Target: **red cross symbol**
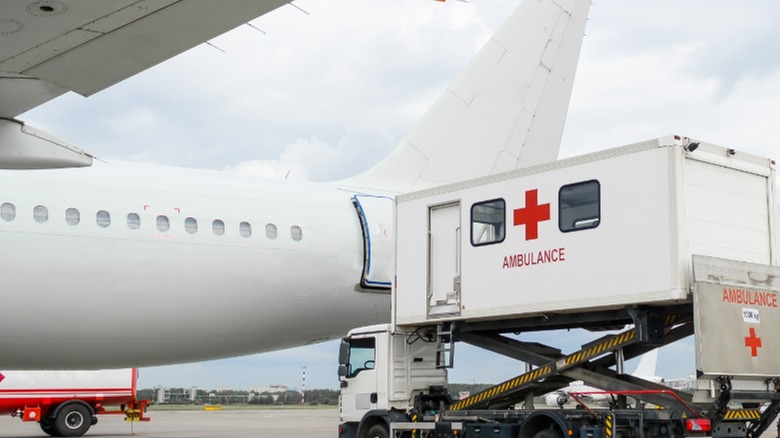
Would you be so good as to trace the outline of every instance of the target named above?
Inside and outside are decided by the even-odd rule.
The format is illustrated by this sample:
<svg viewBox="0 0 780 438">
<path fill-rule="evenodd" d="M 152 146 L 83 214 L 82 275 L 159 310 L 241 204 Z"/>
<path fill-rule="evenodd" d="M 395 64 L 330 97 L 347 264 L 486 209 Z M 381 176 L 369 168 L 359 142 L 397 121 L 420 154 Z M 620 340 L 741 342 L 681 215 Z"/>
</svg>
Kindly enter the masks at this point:
<svg viewBox="0 0 780 438">
<path fill-rule="evenodd" d="M 745 346 L 751 348 L 751 357 L 757 357 L 758 353 L 758 348 L 762 348 L 762 342 L 760 337 L 756 337 L 756 333 L 755 328 L 750 328 L 749 331 L 750 335 L 747 337 L 745 337 Z"/>
<path fill-rule="evenodd" d="M 538 226 L 539 222 L 545 221 L 550 219 L 550 203 L 538 205 L 538 189 L 525 191 L 525 207 L 523 208 L 514 210 L 514 226 L 525 225 L 525 240 L 534 240 L 538 238 Z"/>
</svg>

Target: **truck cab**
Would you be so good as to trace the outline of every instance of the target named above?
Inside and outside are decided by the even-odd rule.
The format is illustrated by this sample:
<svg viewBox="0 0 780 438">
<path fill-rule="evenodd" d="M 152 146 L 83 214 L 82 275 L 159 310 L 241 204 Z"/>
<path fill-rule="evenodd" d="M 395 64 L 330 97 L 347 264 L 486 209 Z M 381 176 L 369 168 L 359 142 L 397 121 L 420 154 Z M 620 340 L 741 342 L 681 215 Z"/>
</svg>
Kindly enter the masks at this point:
<svg viewBox="0 0 780 438">
<path fill-rule="evenodd" d="M 446 399 L 447 369 L 437 367 L 437 352 L 436 333 L 430 330 L 417 330 L 413 331 L 393 330 L 391 324 L 382 324 L 354 329 L 342 340 L 339 355 L 339 378 L 341 383 L 340 408 L 340 437 L 389 437 L 389 421 L 410 421 L 407 412 L 424 409 L 426 406 L 414 406 L 416 400 L 427 400 L 429 404 Z"/>
</svg>

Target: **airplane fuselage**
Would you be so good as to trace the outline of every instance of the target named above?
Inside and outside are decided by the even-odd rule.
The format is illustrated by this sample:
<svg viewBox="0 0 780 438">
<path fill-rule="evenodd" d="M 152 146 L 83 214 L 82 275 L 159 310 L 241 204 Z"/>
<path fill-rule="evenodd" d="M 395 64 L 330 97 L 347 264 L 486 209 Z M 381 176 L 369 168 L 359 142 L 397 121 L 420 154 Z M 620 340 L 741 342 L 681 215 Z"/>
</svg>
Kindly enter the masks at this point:
<svg viewBox="0 0 780 438">
<path fill-rule="evenodd" d="M 0 8 L 20 27 L 9 35 L 0 60 L 10 85 L 0 88 L 0 168 L 21 170 L 0 172 L 0 369 L 131 367 L 183 362 L 255 353 L 332 339 L 355 327 L 390 321 L 389 287 L 393 276 L 394 246 L 392 200 L 381 193 L 357 193 L 348 186 L 403 193 L 556 159 L 590 2 L 524 1 L 383 161 L 339 185 L 257 180 L 237 175 L 152 166 L 96 163 L 90 153 L 15 119 L 26 111 L 69 90 L 89 95 L 213 36 L 285 3 L 267 0 L 228 7 L 189 2 L 142 10 L 111 3 L 104 8 L 84 7 L 59 10 L 46 5 L 24 7 L 11 3 Z M 35 170 L 90 165 L 85 169 Z M 70 38 L 74 31 L 88 40 Z"/>
<path fill-rule="evenodd" d="M 0 305 L 0 368 L 103 368 L 175 363 L 254 353 L 333 339 L 355 326 L 389 321 L 388 292 L 359 288 L 364 259 L 363 232 L 352 201 L 353 192 L 328 184 L 260 179 L 225 173 L 142 165 L 96 163 L 92 168 L 77 169 L 0 172 L 0 240 L 3 248 L 0 265 L 3 299 Z"/>
</svg>

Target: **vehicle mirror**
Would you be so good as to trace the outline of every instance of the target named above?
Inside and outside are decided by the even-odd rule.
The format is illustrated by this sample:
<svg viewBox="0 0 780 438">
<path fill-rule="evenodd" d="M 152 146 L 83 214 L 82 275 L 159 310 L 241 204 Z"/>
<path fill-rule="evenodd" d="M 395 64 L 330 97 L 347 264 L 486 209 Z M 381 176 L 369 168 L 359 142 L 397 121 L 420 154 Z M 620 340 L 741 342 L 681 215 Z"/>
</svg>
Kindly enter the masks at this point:
<svg viewBox="0 0 780 438">
<path fill-rule="evenodd" d="M 349 340 L 345 338 L 341 341 L 339 353 L 339 365 L 349 365 L 349 360 L 350 344 Z"/>
<path fill-rule="evenodd" d="M 339 378 L 344 378 L 348 377 L 349 369 L 348 365 L 342 364 L 340 364 L 338 368 L 338 374 Z"/>
</svg>

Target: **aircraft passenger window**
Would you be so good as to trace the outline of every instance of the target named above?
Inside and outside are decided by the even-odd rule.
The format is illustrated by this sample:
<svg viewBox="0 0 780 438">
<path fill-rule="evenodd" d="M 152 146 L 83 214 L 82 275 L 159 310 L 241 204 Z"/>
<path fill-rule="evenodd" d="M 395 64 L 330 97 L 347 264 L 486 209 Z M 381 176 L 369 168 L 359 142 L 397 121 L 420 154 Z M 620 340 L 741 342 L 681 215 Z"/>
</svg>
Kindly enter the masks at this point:
<svg viewBox="0 0 780 438">
<path fill-rule="evenodd" d="M 276 225 L 272 224 L 273 223 L 268 223 L 265 228 L 266 232 L 266 236 L 271 240 L 276 239 L 278 234 Z"/>
<path fill-rule="evenodd" d="M 156 221 L 157 229 L 162 232 L 165 232 L 169 230 L 170 226 L 169 218 L 168 217 L 163 215 L 158 215 Z"/>
<path fill-rule="evenodd" d="M 191 217 L 189 217 L 185 219 L 185 229 L 188 233 L 193 234 L 197 232 L 198 230 L 197 220 Z"/>
<path fill-rule="evenodd" d="M 15 219 L 16 213 L 16 209 L 14 204 L 8 203 L 3 203 L 0 207 L 0 217 L 5 221 L 9 222 Z"/>
<path fill-rule="evenodd" d="M 568 232 L 589 229 L 598 227 L 600 223 L 600 183 L 595 180 L 582 182 L 568 185 L 562 187 L 559 192 L 559 229 L 563 232 Z"/>
<path fill-rule="evenodd" d="M 103 228 L 109 227 L 111 222 L 110 215 L 108 212 L 104 210 L 99 210 L 96 215 L 96 219 L 97 225 Z"/>
<path fill-rule="evenodd" d="M 72 225 L 74 226 L 79 224 L 80 220 L 80 213 L 78 209 L 74 208 L 68 208 L 67 210 L 66 208 L 65 219 L 67 224 Z"/>
<path fill-rule="evenodd" d="M 47 222 L 48 218 L 48 210 L 45 206 L 39 205 L 35 207 L 34 208 L 33 215 L 35 222 L 39 223 L 43 223 Z"/>
<path fill-rule="evenodd" d="M 218 219 L 213 221 L 212 226 L 213 231 L 215 235 L 221 236 L 224 234 L 225 230 L 225 225 L 223 221 Z"/>
<path fill-rule="evenodd" d="M 291 227 L 291 236 L 294 241 L 298 241 L 302 240 L 302 229 L 298 226 L 296 225 Z"/>
<path fill-rule="evenodd" d="M 473 204 L 471 208 L 471 245 L 477 246 L 493 244 L 502 242 L 505 237 L 505 223 L 506 219 L 505 210 L 505 199 L 496 199 Z"/>
<path fill-rule="evenodd" d="M 240 233 L 242 237 L 250 237 L 252 233 L 251 224 L 245 221 L 240 223 L 239 228 Z"/>
<path fill-rule="evenodd" d="M 140 216 L 136 213 L 129 213 L 127 216 L 127 224 L 130 229 L 135 230 L 140 228 Z"/>
</svg>

